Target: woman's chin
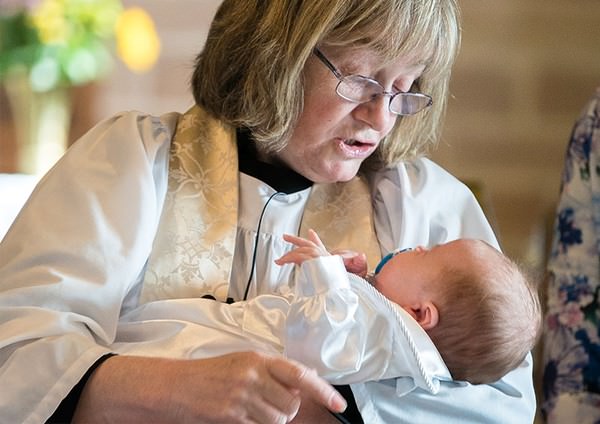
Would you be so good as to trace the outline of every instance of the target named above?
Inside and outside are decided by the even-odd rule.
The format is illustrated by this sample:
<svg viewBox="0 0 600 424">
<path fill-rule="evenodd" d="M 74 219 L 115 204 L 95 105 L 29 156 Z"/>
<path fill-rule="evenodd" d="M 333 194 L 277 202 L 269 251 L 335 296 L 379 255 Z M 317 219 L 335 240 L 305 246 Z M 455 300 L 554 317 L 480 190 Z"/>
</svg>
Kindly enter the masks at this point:
<svg viewBox="0 0 600 424">
<path fill-rule="evenodd" d="M 346 182 L 350 180 L 355 177 L 360 167 L 360 163 L 356 164 L 344 164 L 332 167 L 321 173 L 317 176 L 318 180 L 312 180 L 316 183 L 329 183 Z"/>
</svg>

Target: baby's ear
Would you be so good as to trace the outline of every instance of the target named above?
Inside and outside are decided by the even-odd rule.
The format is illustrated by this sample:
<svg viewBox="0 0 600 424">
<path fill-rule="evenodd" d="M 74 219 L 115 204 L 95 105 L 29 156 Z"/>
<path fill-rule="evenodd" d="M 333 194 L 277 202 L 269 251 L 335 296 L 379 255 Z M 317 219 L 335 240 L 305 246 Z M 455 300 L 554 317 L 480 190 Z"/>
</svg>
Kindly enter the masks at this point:
<svg viewBox="0 0 600 424">
<path fill-rule="evenodd" d="M 438 308 L 431 302 L 427 301 L 415 307 L 410 307 L 411 311 L 409 311 L 411 314 L 424 330 L 429 330 L 434 328 L 438 324 L 439 320 L 439 313 Z"/>
</svg>

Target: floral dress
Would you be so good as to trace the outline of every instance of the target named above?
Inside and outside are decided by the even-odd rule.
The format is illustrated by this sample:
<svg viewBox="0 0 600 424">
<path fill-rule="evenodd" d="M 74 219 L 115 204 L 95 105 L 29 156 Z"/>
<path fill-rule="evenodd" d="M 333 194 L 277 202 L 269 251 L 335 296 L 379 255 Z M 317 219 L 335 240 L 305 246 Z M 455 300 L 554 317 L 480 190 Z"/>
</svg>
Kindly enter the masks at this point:
<svg viewBox="0 0 600 424">
<path fill-rule="evenodd" d="M 548 286 L 543 359 L 543 396 L 542 412 L 548 423 L 600 423 L 600 305 L 599 301 L 600 283 L 600 87 L 584 109 L 575 125 L 568 147 L 561 185 L 561 194 L 556 216 L 551 254 L 548 265 Z"/>
</svg>

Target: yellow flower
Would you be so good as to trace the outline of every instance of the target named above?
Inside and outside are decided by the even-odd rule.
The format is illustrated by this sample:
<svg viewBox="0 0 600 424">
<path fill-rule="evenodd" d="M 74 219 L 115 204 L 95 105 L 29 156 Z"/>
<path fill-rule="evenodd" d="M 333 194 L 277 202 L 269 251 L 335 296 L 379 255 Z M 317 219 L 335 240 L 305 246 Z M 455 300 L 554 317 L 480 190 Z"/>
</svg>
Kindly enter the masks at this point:
<svg viewBox="0 0 600 424">
<path fill-rule="evenodd" d="M 125 10 L 121 15 L 118 20 L 116 28 L 117 52 L 122 61 L 132 70 L 138 72 L 142 72 L 151 68 L 157 60 L 160 50 L 160 41 L 156 32 L 152 18 L 142 9 L 138 7 L 132 7 Z"/>
<path fill-rule="evenodd" d="M 31 21 L 33 25 L 37 30 L 41 41 L 45 44 L 61 44 L 65 43 L 69 35 L 69 26 L 65 19 L 65 4 L 64 0 L 43 0 L 35 10 L 31 17 Z"/>
</svg>

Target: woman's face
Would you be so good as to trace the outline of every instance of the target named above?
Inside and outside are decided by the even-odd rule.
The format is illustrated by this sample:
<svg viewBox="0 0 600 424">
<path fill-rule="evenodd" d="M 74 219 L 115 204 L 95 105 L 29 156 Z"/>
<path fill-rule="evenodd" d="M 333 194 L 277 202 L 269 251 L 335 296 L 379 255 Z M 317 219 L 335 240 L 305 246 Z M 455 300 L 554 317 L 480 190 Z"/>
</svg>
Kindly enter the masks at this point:
<svg viewBox="0 0 600 424">
<path fill-rule="evenodd" d="M 305 68 L 304 107 L 296 126 L 286 147 L 275 156 L 297 172 L 316 183 L 326 183 L 350 180 L 357 173 L 362 162 L 375 151 L 380 142 L 391 130 L 396 122 L 397 116 L 388 110 L 389 96 L 379 96 L 370 102 L 359 104 L 348 101 L 338 96 L 335 91 L 338 81 L 334 74 L 313 54 L 308 60 Z M 400 59 L 384 66 L 375 55 L 366 50 L 353 50 L 323 47 L 321 51 L 343 75 L 358 74 L 376 79 L 389 92 L 408 91 L 414 82 L 424 70 L 424 65 Z"/>
</svg>

